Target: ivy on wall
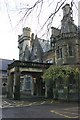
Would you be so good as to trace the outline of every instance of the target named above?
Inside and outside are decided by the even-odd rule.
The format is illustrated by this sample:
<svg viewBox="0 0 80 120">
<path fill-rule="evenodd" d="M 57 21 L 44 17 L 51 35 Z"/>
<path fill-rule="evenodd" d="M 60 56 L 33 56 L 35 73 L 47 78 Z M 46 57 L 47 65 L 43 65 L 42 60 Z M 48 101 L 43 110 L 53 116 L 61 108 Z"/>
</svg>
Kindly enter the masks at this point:
<svg viewBox="0 0 80 120">
<path fill-rule="evenodd" d="M 45 80 L 45 83 L 48 88 L 49 92 L 50 91 L 52 90 L 51 95 L 52 96 L 55 92 L 57 95 L 58 93 L 58 91 L 62 89 L 64 90 L 64 93 L 67 99 L 68 99 L 69 95 L 69 94 L 71 90 L 72 89 L 77 92 L 80 90 L 79 86 L 80 80 L 80 71 L 78 67 L 64 66 L 52 66 L 54 65 L 50 66 L 47 70 L 46 69 L 43 75 L 43 79 Z M 52 93 L 53 92 L 54 92 L 53 94 Z M 49 93 L 50 95 L 50 92 Z"/>
</svg>

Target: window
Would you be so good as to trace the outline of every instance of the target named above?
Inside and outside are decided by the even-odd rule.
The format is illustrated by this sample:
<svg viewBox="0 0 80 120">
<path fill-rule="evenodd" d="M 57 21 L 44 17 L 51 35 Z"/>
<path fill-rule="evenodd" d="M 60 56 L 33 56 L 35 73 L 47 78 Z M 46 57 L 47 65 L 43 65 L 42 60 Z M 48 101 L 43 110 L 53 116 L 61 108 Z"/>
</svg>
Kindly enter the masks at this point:
<svg viewBox="0 0 80 120">
<path fill-rule="evenodd" d="M 31 89 L 31 83 L 32 82 L 28 81 L 26 83 L 26 89 L 29 90 Z"/>
<path fill-rule="evenodd" d="M 59 45 L 56 52 L 57 52 L 57 58 L 59 58 Z"/>
<path fill-rule="evenodd" d="M 68 48 L 69 54 L 69 56 L 73 56 L 73 49 L 71 45 L 70 44 Z"/>
<path fill-rule="evenodd" d="M 22 90 L 31 90 L 31 83 L 32 85 L 31 80 L 32 80 L 31 77 L 27 76 L 25 77 L 24 77 L 22 86 Z"/>
<path fill-rule="evenodd" d="M 62 58 L 62 48 L 60 48 L 60 58 Z"/>
<path fill-rule="evenodd" d="M 57 54 L 57 58 L 62 58 L 62 47 L 61 49 L 58 45 Z"/>
</svg>

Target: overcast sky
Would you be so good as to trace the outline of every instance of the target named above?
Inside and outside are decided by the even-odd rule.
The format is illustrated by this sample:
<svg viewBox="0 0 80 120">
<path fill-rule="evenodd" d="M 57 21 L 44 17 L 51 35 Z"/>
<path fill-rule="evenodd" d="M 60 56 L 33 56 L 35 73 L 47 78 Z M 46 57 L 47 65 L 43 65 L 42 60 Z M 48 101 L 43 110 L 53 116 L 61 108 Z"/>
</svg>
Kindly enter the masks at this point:
<svg viewBox="0 0 80 120">
<path fill-rule="evenodd" d="M 19 59 L 18 46 L 17 48 L 18 44 L 18 35 L 21 34 L 22 34 L 22 28 L 25 27 L 31 27 L 32 31 L 33 32 L 39 36 L 40 37 L 42 33 L 39 32 L 40 25 L 41 26 L 44 22 L 45 20 L 54 9 L 57 1 L 60 1 L 58 0 L 53 0 L 54 2 L 54 6 L 52 6 L 48 7 L 52 0 L 44 0 L 47 1 L 44 5 L 42 10 L 42 14 L 40 16 L 40 24 L 37 23 L 39 22 L 36 18 L 38 14 L 35 14 L 35 12 L 37 9 L 37 7 L 28 19 L 26 19 L 26 22 L 23 22 L 21 23 L 17 26 L 16 26 L 23 14 L 19 12 L 19 8 L 24 7 L 31 5 L 33 5 L 33 2 L 37 0 L 25 0 L 25 2 L 24 4 L 24 0 L 0 0 L 0 58 L 7 59 Z M 53 26 L 58 27 L 60 27 L 60 21 L 62 18 L 62 11 L 61 9 L 54 19 Z M 77 15 L 78 17 L 77 10 L 77 3 L 75 7 L 75 5 L 73 5 L 74 12 L 73 14 L 75 24 L 77 24 Z M 72 0 L 76 3 L 79 1 L 77 0 Z M 70 0 L 67 0 L 68 3 L 70 3 Z M 24 13 L 24 10 L 23 11 Z"/>
</svg>

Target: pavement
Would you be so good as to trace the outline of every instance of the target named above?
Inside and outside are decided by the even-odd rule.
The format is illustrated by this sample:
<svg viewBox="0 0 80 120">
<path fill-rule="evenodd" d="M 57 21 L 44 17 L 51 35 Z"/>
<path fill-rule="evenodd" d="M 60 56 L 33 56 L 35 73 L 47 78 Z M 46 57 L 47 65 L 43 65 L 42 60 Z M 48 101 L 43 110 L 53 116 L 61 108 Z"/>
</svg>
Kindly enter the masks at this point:
<svg viewBox="0 0 80 120">
<path fill-rule="evenodd" d="M 2 106 L 0 106 L 1 108 L 5 108 L 16 107 L 21 107 L 26 106 L 39 105 L 48 104 L 59 103 L 59 101 L 55 101 L 51 99 L 46 100 L 48 99 L 43 99 L 39 98 L 39 99 L 34 98 L 36 99 L 30 98 L 22 100 L 16 100 L 3 98 L 2 101 Z"/>
<path fill-rule="evenodd" d="M 5 118 L 68 118 L 66 119 L 70 118 L 72 119 L 75 118 L 80 118 L 78 108 L 76 105 L 77 104 L 73 104 L 69 103 L 71 104 L 63 103 L 54 103 L 48 104 L 44 101 L 42 102 L 39 103 L 41 104 L 37 103 L 30 103 L 26 106 L 18 105 L 20 106 L 14 107 L 7 107 L 2 109 L 2 117 Z"/>
</svg>

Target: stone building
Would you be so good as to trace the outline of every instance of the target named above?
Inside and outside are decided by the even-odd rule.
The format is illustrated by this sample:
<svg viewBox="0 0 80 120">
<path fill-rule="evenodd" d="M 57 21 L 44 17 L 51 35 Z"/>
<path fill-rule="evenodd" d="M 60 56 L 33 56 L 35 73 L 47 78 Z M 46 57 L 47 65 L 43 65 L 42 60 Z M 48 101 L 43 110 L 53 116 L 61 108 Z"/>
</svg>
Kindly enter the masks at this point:
<svg viewBox="0 0 80 120">
<path fill-rule="evenodd" d="M 32 71 L 24 71 L 24 69 L 25 63 L 27 67 L 28 66 L 28 62 L 33 65 L 38 63 L 39 64 L 40 62 L 39 68 L 41 64 L 43 66 L 44 66 L 43 63 L 51 63 L 54 65 L 71 65 L 80 64 L 80 40 L 79 33 L 80 29 L 74 23 L 72 12 L 72 7 L 68 4 L 67 4 L 62 8 L 63 10 L 63 17 L 61 21 L 61 29 L 56 28 L 52 27 L 51 28 L 51 33 L 50 40 L 46 40 L 38 38 L 36 34 L 35 36 L 34 33 L 31 33 L 31 29 L 27 27 L 25 28 L 23 28 L 22 35 L 18 35 L 18 39 L 19 57 L 19 61 L 16 61 L 10 66 L 13 71 L 13 66 L 15 67 L 15 63 L 17 64 L 19 62 L 19 66 L 20 64 L 22 65 L 23 63 L 23 71 L 22 76 L 19 76 L 15 77 L 15 70 L 13 75 L 15 79 L 18 77 L 20 77 L 21 87 L 21 91 L 25 91 L 26 93 L 30 95 L 34 95 L 35 92 L 32 91 L 37 91 L 36 94 L 37 95 L 41 95 L 42 91 L 41 93 L 39 93 L 44 87 L 45 89 L 45 84 L 42 78 L 41 77 L 42 73 L 37 75 L 37 73 L 36 72 L 34 76 L 26 73 L 30 72 Z M 38 79 L 35 79 L 35 75 L 36 77 Z M 31 87 L 34 86 L 35 86 L 36 84 L 36 87 Z M 33 71 L 32 67 L 30 70 L 32 69 Z M 43 68 L 40 69 L 43 70 Z M 13 86 L 16 87 L 16 85 Z M 34 85 L 33 83 L 34 80 Z M 9 86 L 10 87 L 11 83 Z M 40 86 L 41 88 L 39 89 Z M 26 67 L 25 69 L 27 69 Z M 40 81 L 41 83 L 39 83 Z M 41 84 L 41 86 L 39 85 Z M 12 89 L 11 87 L 10 89 Z M 33 63 L 34 61 L 34 64 Z M 17 81 L 16 82 L 17 84 Z"/>
<path fill-rule="evenodd" d="M 72 7 L 68 4 L 67 4 L 62 8 L 63 10 L 63 17 L 61 21 L 61 29 L 59 29 L 52 27 L 51 29 L 52 31 L 50 39 L 51 43 L 52 53 L 53 51 L 53 57 L 55 65 L 60 65 L 58 66 L 64 65 L 62 66 L 68 67 L 66 66 L 76 67 L 80 69 L 80 38 L 79 33 L 80 35 L 80 31 L 79 27 L 77 27 L 74 23 L 72 12 Z M 69 78 L 68 86 L 66 88 L 64 85 L 64 81 L 62 87 L 64 88 L 59 88 L 59 89 L 56 87 L 52 89 L 54 89 L 53 95 L 55 99 L 55 95 L 58 97 L 56 97 L 57 99 L 72 100 L 78 100 L 76 101 L 80 100 L 79 83 L 80 85 L 79 80 L 80 78 L 78 78 L 77 84 L 78 82 L 78 86 L 77 86 L 76 82 L 73 81 L 75 81 L 73 75 L 72 78 Z M 68 96 L 65 92 L 65 89 L 69 90 L 68 91 Z M 55 83 L 57 87 L 57 82 L 57 80 Z M 58 87 L 62 84 L 60 82 Z M 66 95 L 67 97 L 64 96 Z M 77 89 L 78 88 L 78 91 Z"/>
<path fill-rule="evenodd" d="M 1 83 L 2 93 L 0 93 L 0 94 L 6 94 L 6 86 L 7 86 L 7 68 L 8 68 L 8 64 L 11 64 L 13 62 L 13 60 L 8 60 L 8 59 L 0 59 L 0 83 Z M 1 91 L 0 92 L 1 92 Z"/>
<path fill-rule="evenodd" d="M 48 51 L 50 50 L 50 42 L 47 40 L 41 39 L 37 37 L 37 35 L 34 36 L 34 33 L 31 33 L 31 29 L 27 27 L 25 28 L 23 28 L 23 34 L 22 35 L 18 35 L 18 41 L 19 55 L 19 60 L 24 61 L 30 61 L 39 62 L 43 62 L 43 54 Z"/>
<path fill-rule="evenodd" d="M 66 64 L 70 64 L 68 65 L 80 63 L 80 39 L 78 37 L 78 31 L 77 27 L 74 23 L 72 15 L 72 9 L 69 4 L 67 4 L 62 8 L 63 10 L 63 18 L 61 22 L 61 28 L 60 30 L 55 30 L 52 26 L 52 34 L 50 40 L 51 38 L 51 45 L 54 50 L 55 54 L 55 64 L 59 65 Z M 55 32 L 57 31 L 57 35 L 55 35 Z"/>
<path fill-rule="evenodd" d="M 34 36 L 34 33 L 31 33 L 31 29 L 27 27 L 25 28 L 23 28 L 22 35 L 18 35 L 18 40 L 19 56 L 19 60 L 21 61 L 34 62 L 43 63 L 43 54 L 48 51 L 50 50 L 50 42 L 47 40 L 41 39 L 37 37 L 37 35 Z M 33 84 L 32 79 L 36 79 L 34 78 L 32 78 L 32 76 L 28 74 L 23 75 L 20 79 L 21 79 L 21 91 L 24 93 L 26 93 L 30 95 L 31 93 L 33 96 L 33 86 L 32 88 Z M 36 76 L 37 78 L 37 73 Z"/>
<path fill-rule="evenodd" d="M 52 27 L 51 28 L 51 35 L 50 40 L 46 40 L 38 38 L 37 35 L 34 38 L 34 33 L 31 34 L 31 29 L 29 28 L 23 28 L 23 34 L 18 36 L 19 50 L 19 60 L 31 61 L 42 62 L 51 62 L 58 65 L 67 64 L 75 64 L 80 63 L 80 40 L 78 38 L 78 28 L 74 23 L 72 12 L 72 7 L 68 4 L 67 4 L 62 8 L 63 12 L 63 17 L 61 21 L 61 29 L 56 28 Z"/>
<path fill-rule="evenodd" d="M 61 21 L 61 29 L 56 28 L 52 27 L 51 28 L 51 35 L 50 40 L 46 40 L 38 38 L 36 34 L 34 37 L 34 33 L 31 33 L 31 29 L 27 27 L 25 28 L 23 28 L 23 33 L 22 35 L 18 35 L 18 40 L 19 56 L 19 60 L 24 61 L 36 62 L 43 63 L 53 63 L 55 65 L 67 65 L 79 64 L 80 62 L 80 40 L 78 38 L 78 30 L 79 30 L 75 24 L 74 23 L 72 12 L 72 7 L 68 4 L 67 4 L 62 8 L 63 12 L 63 17 Z"/>
</svg>

